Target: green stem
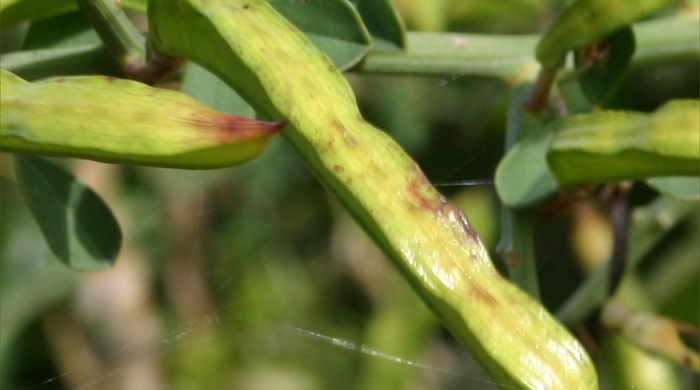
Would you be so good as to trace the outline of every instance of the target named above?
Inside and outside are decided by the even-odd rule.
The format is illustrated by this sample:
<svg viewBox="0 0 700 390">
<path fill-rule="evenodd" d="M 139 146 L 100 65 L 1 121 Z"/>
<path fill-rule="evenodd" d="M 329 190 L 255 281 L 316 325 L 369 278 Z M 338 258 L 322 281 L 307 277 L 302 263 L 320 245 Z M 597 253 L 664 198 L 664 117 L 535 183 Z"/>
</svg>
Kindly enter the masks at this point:
<svg viewBox="0 0 700 390">
<path fill-rule="evenodd" d="M 535 63 L 533 54 L 539 35 L 516 36 L 445 33 L 430 33 L 408 32 L 407 37 L 406 50 L 402 52 L 370 52 L 362 62 L 352 70 L 357 72 L 403 74 L 438 75 L 453 74 L 507 79 L 516 75 L 518 70 L 527 65 Z"/>
<path fill-rule="evenodd" d="M 405 52 L 370 52 L 362 62 L 352 69 L 352 72 L 398 74 L 439 75 L 451 74 L 502 79 L 511 84 L 515 84 L 522 73 L 538 66 L 534 58 L 534 51 L 539 35 L 520 36 L 409 32 L 407 36 L 407 48 Z M 700 60 L 700 42 L 697 38 L 697 32 L 700 27 L 699 18 L 686 16 L 639 23 L 633 27 L 637 38 L 637 48 L 631 67 L 644 66 L 661 63 L 673 63 L 680 60 Z M 0 58 L 0 66 L 26 79 L 33 79 L 32 75 L 22 72 L 27 68 L 50 68 L 54 74 L 70 74 L 73 68 L 87 66 L 96 62 L 96 56 L 86 54 L 83 48 L 59 50 L 51 49 L 3 54 Z M 75 57 L 71 58 L 71 51 Z"/>
<path fill-rule="evenodd" d="M 169 77 L 176 73 L 183 61 L 158 54 L 150 50 L 146 51 L 146 40 L 122 11 L 112 0 L 77 0 L 78 4 L 118 63 L 127 78 L 151 84 Z"/>
<path fill-rule="evenodd" d="M 508 266 L 510 279 L 538 301 L 540 296 L 534 247 L 534 230 L 535 226 L 534 215 L 533 211 L 521 211 L 509 209 L 504 206 L 501 212 L 501 237 L 496 250 Z M 532 79 L 535 75 L 531 73 L 523 77 L 522 81 L 512 89 L 507 120 L 505 148 L 506 152 L 515 145 L 517 141 L 529 132 L 541 126 L 541 120 L 525 113 L 523 105 L 533 86 Z"/>
<path fill-rule="evenodd" d="M 407 48 L 403 53 L 381 52 L 372 52 L 352 71 L 374 73 L 436 75 L 455 74 L 461 75 L 498 78 L 509 82 L 528 66 L 537 66 L 534 54 L 540 35 L 513 36 L 447 33 L 426 33 L 408 32 L 407 37 Z M 635 24 L 633 28 L 637 41 L 637 50 L 633 58 L 631 66 L 642 66 L 653 63 L 700 59 L 700 42 L 697 37 L 700 21 L 697 17 L 678 16 Z M 569 64 L 567 71 L 572 70 Z"/>
<path fill-rule="evenodd" d="M 133 61 L 145 59 L 145 40 L 135 27 L 119 7 L 111 0 L 76 0 L 82 12 L 91 23 L 102 40 L 121 66 L 125 66 Z"/>
<path fill-rule="evenodd" d="M 540 299 L 540 295 L 534 248 L 534 218 L 531 212 L 516 211 L 503 207 L 501 211 L 501 230 L 502 234 L 497 249 L 497 251 L 507 264 L 509 272 L 510 279 L 522 289 L 526 291 L 529 295 L 538 300 Z"/>
</svg>

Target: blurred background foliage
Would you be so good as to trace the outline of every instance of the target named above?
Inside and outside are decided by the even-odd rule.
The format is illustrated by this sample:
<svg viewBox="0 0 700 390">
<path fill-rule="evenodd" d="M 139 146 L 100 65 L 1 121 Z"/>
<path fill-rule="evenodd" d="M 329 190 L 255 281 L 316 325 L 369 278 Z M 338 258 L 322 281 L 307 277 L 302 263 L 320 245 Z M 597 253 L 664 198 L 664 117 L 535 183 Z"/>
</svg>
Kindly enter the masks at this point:
<svg viewBox="0 0 700 390">
<path fill-rule="evenodd" d="M 373 244 L 307 170 L 280 137 L 260 159 L 240 167 L 211 171 L 184 171 L 107 165 L 86 161 L 58 160 L 104 197 L 117 216 L 124 233 L 124 246 L 113 271 L 78 274 L 54 259 L 11 177 L 12 156 L 2 155 L 1 211 L 2 291 L 1 385 L 5 389 L 461 389 L 496 388 L 481 370 L 451 338 Z M 503 152 L 508 87 L 497 81 L 450 75 L 440 78 L 348 74 L 366 118 L 391 134 L 415 158 L 434 184 L 491 178 Z M 588 268 L 582 260 L 607 257 L 611 243 L 610 223 L 593 202 L 578 212 L 539 223 L 537 234 L 537 255 L 543 302 L 553 311 L 582 283 Z M 395 0 L 410 30 L 500 33 L 541 33 L 562 6 L 558 0 L 512 0 L 497 2 L 442 0 Z M 684 322 L 699 325 L 700 287 L 699 253 L 700 215 L 696 207 L 647 255 L 637 274 L 656 310 Z M 651 67 L 632 72 L 618 93 L 615 106 L 650 111 L 671 97 L 699 97 L 698 62 Z M 504 268 L 494 251 L 498 236 L 498 199 L 491 185 L 441 187 L 442 191 L 463 208 L 500 267 Z M 598 358 L 601 336 L 593 332 L 588 345 L 599 367 L 604 388 L 612 388 L 615 364 Z M 659 196 L 643 184 L 635 184 L 630 200 L 641 209 Z M 682 388 L 697 384 L 697 376 L 678 367 L 676 380 Z M 697 350 L 699 340 L 691 337 L 687 341 Z"/>
</svg>

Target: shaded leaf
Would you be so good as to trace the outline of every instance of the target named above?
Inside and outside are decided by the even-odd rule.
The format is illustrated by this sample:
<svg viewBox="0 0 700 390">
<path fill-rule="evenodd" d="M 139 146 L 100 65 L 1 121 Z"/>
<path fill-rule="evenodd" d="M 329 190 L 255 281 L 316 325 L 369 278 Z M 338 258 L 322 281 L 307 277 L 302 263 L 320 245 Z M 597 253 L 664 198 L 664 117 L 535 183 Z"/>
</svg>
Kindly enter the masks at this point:
<svg viewBox="0 0 700 390">
<path fill-rule="evenodd" d="M 665 195 L 679 199 L 694 201 L 700 201 L 700 177 L 658 177 L 649 179 L 645 182 L 650 186 Z"/>
<path fill-rule="evenodd" d="M 633 30 L 628 26 L 605 39 L 579 50 L 575 58 L 576 67 L 581 70 L 579 77 L 580 88 L 591 104 L 603 104 L 612 94 L 623 81 L 635 49 L 635 40 Z"/>
<path fill-rule="evenodd" d="M 255 112 L 251 106 L 223 81 L 206 69 L 194 63 L 190 62 L 186 64 L 183 77 L 181 91 L 203 103 L 213 109 L 230 114 L 248 117 L 255 117 Z"/>
<path fill-rule="evenodd" d="M 400 51 L 405 49 L 406 41 L 405 29 L 404 24 L 397 9 L 391 0 L 351 0 L 351 1 L 360 14 L 372 38 L 374 44 L 373 51 Z"/>
<path fill-rule="evenodd" d="M 60 75 L 102 74 L 115 76 L 122 73 L 88 20 L 80 12 L 73 12 L 34 22 L 30 25 L 24 41 L 22 51 L 15 53 L 11 56 L 3 56 L 0 63 L 3 69 L 12 69 L 15 74 L 27 80 L 33 80 Z"/>
<path fill-rule="evenodd" d="M 511 148 L 498 165 L 495 176 L 495 186 L 500 198 L 505 205 L 512 208 L 525 208 L 533 206 L 543 201 L 552 195 L 558 189 L 558 183 L 550 171 L 546 159 L 546 153 L 549 146 L 556 133 L 559 122 L 553 122 L 532 132 L 520 140 Z"/>
<path fill-rule="evenodd" d="M 78 8 L 75 0 L 2 0 L 0 3 L 0 25 L 2 29 L 9 27 L 26 20 L 35 21 L 49 18 L 66 13 L 77 10 Z M 148 0 L 121 0 L 120 2 L 123 7 L 144 13 L 146 12 Z"/>
<path fill-rule="evenodd" d="M 267 0 L 271 5 L 281 14 L 307 35 L 312 42 L 329 56 L 337 68 L 344 70 L 358 62 L 369 50 L 373 46 L 370 37 L 357 11 L 347 0 L 318 0 L 312 1 L 292 0 Z"/>
<path fill-rule="evenodd" d="M 23 44 L 23 50 L 31 50 L 51 48 L 101 44 L 102 42 L 90 23 L 80 12 L 75 12 L 64 14 L 48 19 L 35 22 L 31 24 L 28 31 Z"/>
<path fill-rule="evenodd" d="M 69 173 L 42 159 L 30 156 L 16 155 L 16 174 L 21 191 L 53 253 L 63 262 L 70 267 L 82 271 L 97 271 L 111 268 L 118 254 L 122 239 L 121 231 L 115 218 L 109 209 L 99 196 Z"/>
</svg>

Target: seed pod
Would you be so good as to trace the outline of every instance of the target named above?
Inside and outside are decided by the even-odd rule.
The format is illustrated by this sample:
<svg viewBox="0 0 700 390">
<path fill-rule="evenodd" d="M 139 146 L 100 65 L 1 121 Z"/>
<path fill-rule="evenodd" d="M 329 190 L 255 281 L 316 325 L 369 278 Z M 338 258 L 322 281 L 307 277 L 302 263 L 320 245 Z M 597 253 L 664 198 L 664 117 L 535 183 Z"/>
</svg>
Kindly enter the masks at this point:
<svg viewBox="0 0 700 390">
<path fill-rule="evenodd" d="M 306 37 L 262 0 L 151 0 L 148 5 L 153 47 L 165 54 L 195 60 L 223 78 L 268 118 L 289 120 L 289 127 L 283 134 L 320 180 L 338 196 L 341 202 L 388 256 L 447 327 L 472 353 L 501 388 L 561 389 L 596 389 L 597 379 L 591 361 L 582 346 L 537 302 L 500 276 L 489 259 L 488 253 L 460 210 L 439 194 L 418 167 L 390 137 L 368 124 L 361 116 L 349 84 L 323 53 L 314 47 Z"/>
<path fill-rule="evenodd" d="M 536 56 L 539 62 L 545 66 L 551 67 L 559 63 L 569 51 L 589 45 L 606 37 L 616 31 L 664 7 L 680 3 L 680 0 L 576 0 L 565 8 L 553 24 L 542 37 L 536 49 Z"/>
<path fill-rule="evenodd" d="M 667 103 L 652 114 L 617 111 L 605 111 L 578 115 L 568 120 L 557 133 L 550 146 L 547 156 L 548 165 L 556 178 L 562 185 L 571 186 L 587 183 L 600 183 L 610 181 L 643 179 L 660 176 L 697 176 L 700 163 L 700 132 L 700 103 L 696 100 L 675 100 Z"/>
<path fill-rule="evenodd" d="M 3 150 L 21 153 L 76 157 L 106 162 L 197 169 L 214 168 L 238 164 L 254 158 L 264 150 L 270 136 L 282 129 L 283 123 L 267 123 L 218 112 L 179 92 L 154 88 L 132 81 L 99 76 L 54 78 L 30 83 L 3 69 L 0 74 L 2 92 L 0 99 L 0 146 Z"/>
<path fill-rule="evenodd" d="M 618 300 L 611 300 L 604 305 L 601 315 L 601 320 L 607 329 L 621 332 L 623 337 L 644 350 L 669 360 L 677 364 L 687 366 L 696 372 L 700 372 L 700 357 L 697 352 L 685 345 L 679 334 L 676 324 L 670 319 L 647 311 L 631 309 Z M 698 328 L 692 329 L 697 334 Z"/>
</svg>

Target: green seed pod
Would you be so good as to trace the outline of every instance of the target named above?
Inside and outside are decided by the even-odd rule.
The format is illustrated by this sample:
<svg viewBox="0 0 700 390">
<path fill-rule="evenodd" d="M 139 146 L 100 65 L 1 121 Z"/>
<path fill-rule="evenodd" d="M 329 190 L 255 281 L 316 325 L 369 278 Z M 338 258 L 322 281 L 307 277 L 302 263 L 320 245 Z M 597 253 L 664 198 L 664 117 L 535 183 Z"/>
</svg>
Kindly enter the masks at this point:
<svg viewBox="0 0 700 390">
<path fill-rule="evenodd" d="M 553 24 L 542 37 L 536 49 L 536 57 L 541 64 L 549 67 L 557 65 L 569 51 L 589 45 L 638 20 L 660 9 L 681 2 L 678 0 L 576 0 L 565 8 Z"/>
<path fill-rule="evenodd" d="M 150 0 L 149 5 L 151 40 L 155 48 L 167 55 L 180 56 L 197 61 L 236 88 L 258 111 L 270 118 L 289 120 L 289 126 L 283 135 L 322 182 L 338 196 L 341 202 L 388 256 L 447 327 L 472 353 L 501 388 L 555 389 L 597 389 L 596 373 L 585 350 L 541 305 L 499 275 L 482 243 L 460 210 L 439 194 L 412 160 L 390 137 L 370 125 L 361 117 L 350 85 L 323 53 L 313 46 L 307 38 L 263 0 Z"/>
<path fill-rule="evenodd" d="M 552 142 L 547 155 L 548 164 L 553 174 L 562 185 L 571 186 L 587 183 L 600 183 L 610 181 L 643 179 L 660 176 L 697 176 L 700 165 L 700 103 L 696 100 L 677 100 L 667 103 L 652 114 L 616 111 L 604 111 L 574 116 L 563 125 Z"/>
<path fill-rule="evenodd" d="M 3 69 L 0 74 L 2 93 L 0 97 L 0 148 L 12 152 L 85 158 L 105 162 L 196 169 L 204 169 L 235 165 L 249 160 L 260 154 L 266 147 L 269 137 L 283 128 L 282 123 L 267 123 L 218 112 L 179 92 L 154 88 L 132 81 L 99 76 L 54 78 L 30 83 Z"/>
</svg>

